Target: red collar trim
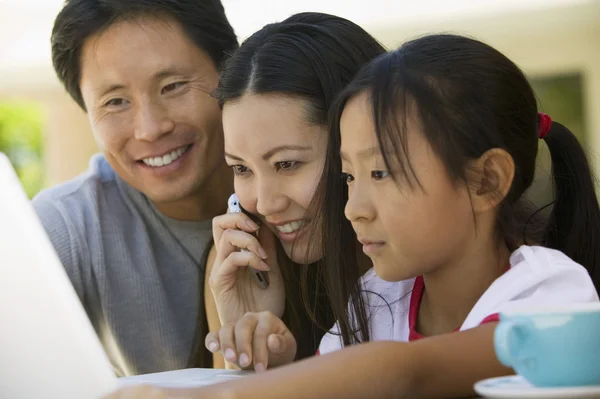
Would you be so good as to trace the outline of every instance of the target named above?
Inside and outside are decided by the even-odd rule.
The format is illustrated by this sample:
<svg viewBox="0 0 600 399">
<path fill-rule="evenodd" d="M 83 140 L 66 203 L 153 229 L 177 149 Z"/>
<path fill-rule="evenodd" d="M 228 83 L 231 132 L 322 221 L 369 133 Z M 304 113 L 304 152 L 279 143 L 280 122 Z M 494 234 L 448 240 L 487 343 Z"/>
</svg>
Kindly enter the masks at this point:
<svg viewBox="0 0 600 399">
<path fill-rule="evenodd" d="M 409 325 L 409 335 L 408 340 L 411 341 L 424 338 L 416 329 L 418 314 L 424 290 L 424 281 L 422 275 L 415 278 L 413 289 L 411 294 L 408 319 Z M 480 325 L 491 322 L 498 322 L 498 314 L 493 314 L 486 317 L 480 324 Z M 457 327 L 454 331 L 459 331 L 461 327 Z M 510 264 L 506 270 L 506 271 L 510 271 Z"/>
</svg>

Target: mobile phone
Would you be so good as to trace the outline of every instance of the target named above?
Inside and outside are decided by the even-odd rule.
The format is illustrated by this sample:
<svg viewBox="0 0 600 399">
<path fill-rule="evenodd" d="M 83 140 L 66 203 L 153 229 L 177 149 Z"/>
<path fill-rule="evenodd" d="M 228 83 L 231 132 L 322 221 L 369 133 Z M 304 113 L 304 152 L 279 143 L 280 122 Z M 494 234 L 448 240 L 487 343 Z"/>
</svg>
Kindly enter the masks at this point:
<svg viewBox="0 0 600 399">
<path fill-rule="evenodd" d="M 256 217 L 248 212 L 242 207 L 236 194 L 234 193 L 229 197 L 228 204 L 228 213 L 234 213 L 241 212 L 245 214 L 249 217 L 256 223 L 260 226 L 260 221 L 258 221 Z M 252 275 L 254 279 L 259 286 L 264 289 L 268 288 L 270 283 L 269 277 L 267 272 L 254 269 L 250 266 L 248 266 L 248 270 Z M 258 238 L 258 231 L 251 234 Z M 240 251 L 248 251 L 245 249 L 240 249 Z"/>
</svg>

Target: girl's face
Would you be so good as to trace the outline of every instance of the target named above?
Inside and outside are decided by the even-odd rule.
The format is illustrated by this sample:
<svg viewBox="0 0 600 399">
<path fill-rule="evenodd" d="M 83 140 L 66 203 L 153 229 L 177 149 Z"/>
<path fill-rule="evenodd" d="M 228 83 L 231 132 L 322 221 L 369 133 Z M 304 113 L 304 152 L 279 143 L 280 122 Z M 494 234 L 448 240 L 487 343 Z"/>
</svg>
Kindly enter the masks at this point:
<svg viewBox="0 0 600 399">
<path fill-rule="evenodd" d="M 323 170 L 327 145 L 327 127 L 308 123 L 308 105 L 305 100 L 280 94 L 247 94 L 238 100 L 226 103 L 223 109 L 223 123 L 225 142 L 225 156 L 234 173 L 234 187 L 242 206 L 248 211 L 259 216 L 264 224 L 278 237 L 288 257 L 296 263 L 313 262 L 323 257 L 319 240 L 311 240 L 308 233 L 312 232 L 310 224 L 313 217 L 308 210 Z"/>
<path fill-rule="evenodd" d="M 345 209 L 346 216 L 351 222 L 365 253 L 372 259 L 376 273 L 382 278 L 389 281 L 397 281 L 432 272 L 442 265 L 450 263 L 464 253 L 475 233 L 472 208 L 468 190 L 464 184 L 453 184 L 443 165 L 420 132 L 419 123 L 414 120 L 407 120 L 407 141 L 411 164 L 419 183 L 411 187 L 400 174 L 396 181 L 386 168 L 377 140 L 372 117 L 371 105 L 366 94 L 359 94 L 348 102 L 343 112 L 340 123 L 342 168 L 347 177 L 349 199 Z M 391 163 L 395 162 L 396 154 L 390 154 Z"/>
</svg>

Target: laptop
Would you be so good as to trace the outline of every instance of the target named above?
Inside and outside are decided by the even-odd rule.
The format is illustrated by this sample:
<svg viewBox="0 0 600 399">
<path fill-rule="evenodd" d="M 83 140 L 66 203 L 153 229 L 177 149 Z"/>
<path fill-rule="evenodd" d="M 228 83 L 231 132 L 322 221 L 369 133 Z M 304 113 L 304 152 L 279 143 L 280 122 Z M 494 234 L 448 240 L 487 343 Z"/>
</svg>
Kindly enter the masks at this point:
<svg viewBox="0 0 600 399">
<path fill-rule="evenodd" d="M 144 384 L 179 388 L 206 385 L 244 376 L 247 372 L 228 370 L 206 369 L 190 369 L 158 373 L 118 379 L 115 375 L 109 361 L 76 293 L 20 183 L 13 167 L 6 156 L 0 152 L 0 378 L 0 399 L 95 399 L 111 392 L 123 385 Z"/>
</svg>

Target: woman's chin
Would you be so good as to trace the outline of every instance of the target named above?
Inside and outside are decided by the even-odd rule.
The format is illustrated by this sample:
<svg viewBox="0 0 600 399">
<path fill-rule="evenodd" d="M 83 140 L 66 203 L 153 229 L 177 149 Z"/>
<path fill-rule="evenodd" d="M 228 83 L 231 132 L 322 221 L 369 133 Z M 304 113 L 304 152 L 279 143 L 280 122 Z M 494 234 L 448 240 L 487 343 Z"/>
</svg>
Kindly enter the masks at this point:
<svg viewBox="0 0 600 399">
<path fill-rule="evenodd" d="M 311 264 L 318 261 L 318 260 L 322 259 L 322 251 L 314 248 L 308 252 L 306 247 L 300 248 L 299 246 L 285 245 L 284 243 L 283 247 L 286 254 L 289 259 L 294 263 L 303 265 L 306 264 Z"/>
</svg>

